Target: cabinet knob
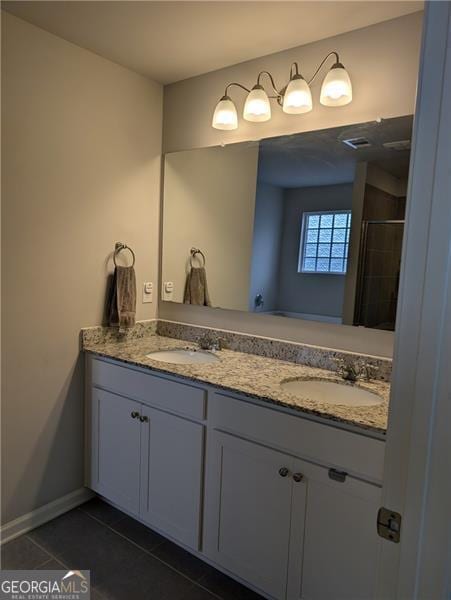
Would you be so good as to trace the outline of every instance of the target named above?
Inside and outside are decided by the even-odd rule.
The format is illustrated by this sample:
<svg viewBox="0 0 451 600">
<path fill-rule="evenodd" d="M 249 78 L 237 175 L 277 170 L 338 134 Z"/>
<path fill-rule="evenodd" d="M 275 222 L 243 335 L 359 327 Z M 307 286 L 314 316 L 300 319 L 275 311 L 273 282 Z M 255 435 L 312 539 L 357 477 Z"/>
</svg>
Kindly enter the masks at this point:
<svg viewBox="0 0 451 600">
<path fill-rule="evenodd" d="M 132 411 L 131 414 L 131 418 L 134 419 L 139 418 L 140 416 L 139 412 L 135 411 Z"/>
<path fill-rule="evenodd" d="M 281 467 L 278 472 L 281 477 L 287 477 L 287 476 L 289 473 L 289 469 L 285 467 Z"/>
<path fill-rule="evenodd" d="M 148 422 L 149 420 L 148 416 L 144 415 L 142 416 L 140 416 L 140 421 L 143 422 Z"/>
<path fill-rule="evenodd" d="M 304 477 L 302 473 L 294 473 L 293 476 L 293 480 L 296 482 L 300 482 L 302 481 Z"/>
</svg>

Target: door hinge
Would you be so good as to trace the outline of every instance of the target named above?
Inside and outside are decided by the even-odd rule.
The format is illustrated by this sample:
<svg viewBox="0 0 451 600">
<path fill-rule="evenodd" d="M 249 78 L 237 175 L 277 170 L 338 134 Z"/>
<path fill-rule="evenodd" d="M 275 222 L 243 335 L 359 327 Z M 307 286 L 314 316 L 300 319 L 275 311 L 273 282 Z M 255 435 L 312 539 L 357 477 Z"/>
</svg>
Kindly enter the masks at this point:
<svg viewBox="0 0 451 600">
<path fill-rule="evenodd" d="M 377 533 L 383 538 L 398 544 L 400 540 L 401 522 L 402 519 L 401 514 L 383 507 L 381 507 L 378 512 L 377 521 Z"/>
</svg>

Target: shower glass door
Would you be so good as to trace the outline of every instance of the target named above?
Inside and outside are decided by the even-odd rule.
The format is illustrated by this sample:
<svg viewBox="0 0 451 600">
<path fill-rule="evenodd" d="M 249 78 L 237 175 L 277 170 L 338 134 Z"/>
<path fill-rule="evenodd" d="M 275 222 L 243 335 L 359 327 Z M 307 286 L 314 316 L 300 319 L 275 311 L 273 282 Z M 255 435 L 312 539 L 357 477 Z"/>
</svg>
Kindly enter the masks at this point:
<svg viewBox="0 0 451 600">
<path fill-rule="evenodd" d="M 364 221 L 362 227 L 361 249 L 354 324 L 372 328 L 395 330 L 396 311 L 398 292 L 404 221 L 386 220 L 384 221 Z"/>
</svg>

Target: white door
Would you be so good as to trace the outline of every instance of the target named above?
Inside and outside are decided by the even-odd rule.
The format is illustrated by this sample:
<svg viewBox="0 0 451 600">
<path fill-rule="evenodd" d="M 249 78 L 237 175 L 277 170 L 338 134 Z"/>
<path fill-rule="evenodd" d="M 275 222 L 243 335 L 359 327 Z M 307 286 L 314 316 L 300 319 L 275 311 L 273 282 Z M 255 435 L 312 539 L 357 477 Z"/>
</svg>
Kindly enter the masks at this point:
<svg viewBox="0 0 451 600">
<path fill-rule="evenodd" d="M 451 263 L 450 243 L 451 235 L 450 171 L 451 135 L 451 2 L 426 2 L 418 89 L 407 200 L 407 209 L 398 305 L 390 410 L 386 448 L 382 502 L 383 506 L 402 515 L 400 544 L 382 540 L 378 583 L 378 597 L 387 600 L 396 598 L 429 599 L 450 597 L 449 560 L 451 545 L 449 537 L 449 508 L 451 504 L 451 486 L 448 474 L 451 469 L 450 405 L 451 303 L 450 297 Z"/>
<path fill-rule="evenodd" d="M 91 487 L 101 495 L 134 514 L 139 514 L 140 460 L 140 440 L 141 424 L 139 418 L 141 407 L 139 403 L 103 390 L 93 388 L 92 393 L 91 476 Z"/>
<path fill-rule="evenodd" d="M 381 488 L 346 475 L 341 482 L 331 478 L 327 469 L 296 459 L 294 469 L 298 476 L 303 475 L 302 481 L 293 484 L 292 537 L 290 541 L 289 583 L 287 596 L 289 600 L 366 600 L 375 598 L 378 559 L 381 541 L 376 532 L 375 516 L 380 505 Z M 302 489 L 302 485 L 306 487 L 307 493 Z M 303 532 L 304 515 L 305 523 Z"/>
<path fill-rule="evenodd" d="M 201 501 L 203 474 L 203 450 L 204 426 L 185 419 L 143 406 L 142 439 L 141 518 L 150 525 L 162 530 L 174 538 L 196 550 L 200 548 Z"/>
<path fill-rule="evenodd" d="M 209 461 L 205 508 L 205 551 L 207 556 L 228 570 L 277 599 L 285 598 L 286 592 L 288 549 L 290 533 L 293 458 L 282 453 L 222 432 L 212 430 L 208 453 Z"/>
</svg>

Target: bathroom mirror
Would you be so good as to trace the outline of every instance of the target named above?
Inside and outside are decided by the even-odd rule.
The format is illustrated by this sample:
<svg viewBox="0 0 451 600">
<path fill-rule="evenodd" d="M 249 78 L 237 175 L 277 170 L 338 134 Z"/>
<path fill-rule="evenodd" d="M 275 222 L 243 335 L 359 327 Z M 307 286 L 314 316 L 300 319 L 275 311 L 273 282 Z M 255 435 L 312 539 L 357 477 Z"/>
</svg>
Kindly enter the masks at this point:
<svg viewBox="0 0 451 600">
<path fill-rule="evenodd" d="M 166 301 L 209 306 L 286 317 L 393 330 L 395 323 L 413 116 L 391 119 L 224 146 L 169 153 L 165 157 L 162 278 L 162 298 Z"/>
</svg>

